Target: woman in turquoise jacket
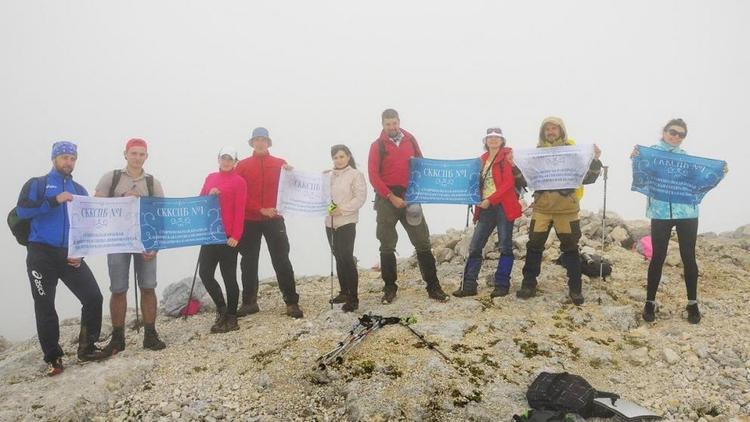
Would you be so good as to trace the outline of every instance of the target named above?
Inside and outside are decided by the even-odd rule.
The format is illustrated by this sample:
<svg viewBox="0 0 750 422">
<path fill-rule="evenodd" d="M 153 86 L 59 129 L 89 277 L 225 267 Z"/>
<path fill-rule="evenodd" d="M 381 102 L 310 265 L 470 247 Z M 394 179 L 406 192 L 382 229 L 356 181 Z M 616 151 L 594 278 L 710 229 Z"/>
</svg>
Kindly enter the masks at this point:
<svg viewBox="0 0 750 422">
<path fill-rule="evenodd" d="M 648 322 L 654 321 L 656 308 L 655 298 L 662 275 L 662 268 L 667 255 L 668 245 L 673 227 L 676 229 L 687 291 L 688 303 L 686 307 L 689 322 L 695 324 L 700 323 L 701 317 L 697 302 L 697 293 L 698 271 L 695 254 L 699 214 L 698 205 L 684 204 L 658 200 L 648 196 L 646 216 L 651 219 L 651 237 L 653 254 L 648 271 L 647 295 L 645 304 L 642 314 L 643 319 Z M 677 154 L 687 154 L 680 146 L 687 135 L 687 125 L 682 119 L 672 119 L 664 126 L 661 141 L 652 148 Z M 636 157 L 638 152 L 636 147 L 630 157 Z"/>
</svg>

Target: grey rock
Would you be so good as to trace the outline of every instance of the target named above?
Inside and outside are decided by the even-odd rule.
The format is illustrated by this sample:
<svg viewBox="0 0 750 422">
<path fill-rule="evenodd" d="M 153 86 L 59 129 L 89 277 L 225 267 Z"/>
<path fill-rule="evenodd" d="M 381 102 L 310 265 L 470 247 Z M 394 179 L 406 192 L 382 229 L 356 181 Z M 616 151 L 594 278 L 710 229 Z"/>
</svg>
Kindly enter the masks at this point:
<svg viewBox="0 0 750 422">
<path fill-rule="evenodd" d="M 631 306 L 609 306 L 602 309 L 602 313 L 604 317 L 612 327 L 620 331 L 627 331 L 638 326 L 634 310 Z"/>
</svg>

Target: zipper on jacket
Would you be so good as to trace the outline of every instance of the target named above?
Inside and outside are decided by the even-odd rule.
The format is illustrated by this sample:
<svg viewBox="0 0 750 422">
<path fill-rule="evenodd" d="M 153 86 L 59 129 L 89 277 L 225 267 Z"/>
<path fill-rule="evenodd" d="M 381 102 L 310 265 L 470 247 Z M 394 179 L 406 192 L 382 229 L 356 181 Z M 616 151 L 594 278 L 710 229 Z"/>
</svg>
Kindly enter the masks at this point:
<svg viewBox="0 0 750 422">
<path fill-rule="evenodd" d="M 63 222 L 61 232 L 61 236 L 60 247 L 65 247 L 64 243 L 65 229 L 65 224 L 67 220 L 67 203 L 64 203 L 59 205 L 63 207 Z M 65 192 L 66 187 L 65 182 L 66 184 L 66 179 L 67 178 L 63 177 L 62 192 Z"/>
<path fill-rule="evenodd" d="M 261 166 L 261 201 L 260 205 L 263 209 L 265 200 L 264 193 L 265 180 L 264 179 L 264 156 L 260 156 Z M 261 220 L 263 219 L 263 215 L 261 213 Z"/>
</svg>

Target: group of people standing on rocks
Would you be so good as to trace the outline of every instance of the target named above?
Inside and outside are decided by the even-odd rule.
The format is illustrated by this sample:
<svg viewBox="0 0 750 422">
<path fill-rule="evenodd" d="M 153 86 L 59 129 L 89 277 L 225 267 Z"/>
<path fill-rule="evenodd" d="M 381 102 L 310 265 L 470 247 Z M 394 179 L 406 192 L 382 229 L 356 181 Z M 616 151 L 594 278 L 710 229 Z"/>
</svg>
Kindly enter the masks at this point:
<svg viewBox="0 0 750 422">
<path fill-rule="evenodd" d="M 50 376 L 63 371 L 58 318 L 54 304 L 57 282 L 61 279 L 82 304 L 78 357 L 81 361 L 105 359 L 125 349 L 125 320 L 130 264 L 133 260 L 137 287 L 140 291 L 145 333 L 142 347 L 156 351 L 166 347 L 155 328 L 156 308 L 157 252 L 108 254 L 111 299 L 112 339 L 104 349 L 96 345 L 101 333 L 103 299 L 97 283 L 84 259 L 67 257 L 68 233 L 67 203 L 76 195 L 89 195 L 85 188 L 71 179 L 78 157 L 77 145 L 65 140 L 53 144 L 51 156 L 53 167 L 47 175 L 30 179 L 22 188 L 16 209 L 19 217 L 30 220 L 27 267 L 35 308 L 37 332 Z M 265 239 L 288 316 L 302 319 L 285 222 L 276 207 L 281 169 L 290 168 L 286 161 L 270 154 L 272 142 L 268 129 L 257 127 L 248 142 L 253 154 L 240 161 L 236 149 L 224 146 L 218 154 L 218 171 L 206 176 L 200 195 L 218 195 L 227 244 L 201 246 L 199 258 L 200 278 L 217 307 L 217 318 L 211 329 L 212 334 L 239 330 L 237 318 L 258 312 L 258 267 L 261 239 Z M 431 246 L 428 226 L 419 204 L 407 204 L 404 198 L 410 175 L 409 160 L 423 155 L 414 135 L 401 128 L 398 112 L 388 108 L 381 114 L 382 134 L 370 145 L 367 172 L 375 192 L 376 236 L 380 244 L 380 270 L 384 284 L 381 302 L 386 305 L 396 300 L 398 271 L 395 251 L 398 239 L 396 225 L 400 222 L 416 251 L 417 261 L 429 298 L 443 303 L 450 298 L 441 287 Z M 482 252 L 493 231 L 498 231 L 500 253 L 492 298 L 509 295 L 514 260 L 512 238 L 514 220 L 522 214 L 517 187 L 526 185 L 522 174 L 513 162 L 513 154 L 500 127 L 489 127 L 483 139 L 480 180 L 481 202 L 475 206 L 475 227 L 460 286 L 452 295 L 458 297 L 477 296 L 477 281 L 483 258 Z M 580 306 L 584 302 L 579 254 L 579 204 L 584 188 L 535 192 L 521 286 L 515 293 L 521 300 L 535 296 L 545 243 L 553 226 L 558 237 L 568 280 L 568 295 L 572 303 Z M 334 145 L 330 151 L 333 167 L 330 171 L 332 201 L 324 228 L 335 260 L 341 292 L 330 301 L 341 304 L 344 312 L 356 311 L 359 305 L 358 274 L 354 249 L 359 210 L 367 201 L 367 185 L 347 145 Z M 653 322 L 656 310 L 655 297 L 672 227 L 677 228 L 688 293 L 688 320 L 693 323 L 701 321 L 697 301 L 697 267 L 694 254 L 698 223 L 698 207 L 672 204 L 649 198 L 647 215 L 651 220 L 654 255 L 648 270 L 648 293 L 642 319 Z M 147 142 L 141 139 L 130 139 L 124 147 L 125 167 L 105 173 L 95 188 L 96 197 L 165 196 L 160 181 L 143 169 L 148 156 Z M 561 119 L 551 116 L 541 123 L 537 148 L 574 145 Z M 656 147 L 669 152 L 684 153 L 680 146 L 688 132 L 685 122 L 674 118 L 663 129 L 662 138 Z M 594 144 L 594 154 L 583 183 L 595 183 L 601 171 L 600 149 Z M 215 276 L 217 266 L 223 276 L 226 298 Z M 241 291 L 237 278 L 238 254 L 241 268 Z"/>
</svg>

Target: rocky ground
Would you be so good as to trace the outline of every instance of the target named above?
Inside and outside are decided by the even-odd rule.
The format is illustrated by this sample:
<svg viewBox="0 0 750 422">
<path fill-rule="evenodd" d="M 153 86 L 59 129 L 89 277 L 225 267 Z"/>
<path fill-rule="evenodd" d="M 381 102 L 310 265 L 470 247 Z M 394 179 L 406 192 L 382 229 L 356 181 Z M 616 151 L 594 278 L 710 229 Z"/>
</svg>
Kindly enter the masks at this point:
<svg viewBox="0 0 750 422">
<path fill-rule="evenodd" d="M 337 345 L 359 316 L 328 307 L 329 277 L 307 277 L 297 280 L 305 319 L 293 320 L 284 316 L 284 307 L 273 279 L 261 286 L 260 313 L 240 319 L 241 331 L 225 334 L 208 334 L 214 316 L 210 311 L 185 319 L 159 317 L 160 334 L 170 347 L 160 353 L 140 349 L 141 334 L 129 330 L 127 350 L 104 363 L 76 363 L 75 352 L 78 320 L 66 320 L 61 328 L 67 366 L 63 375 L 47 379 L 36 339 L 10 345 L 0 340 L 0 420 L 237 420 L 260 421 L 293 420 L 507 420 L 528 408 L 524 395 L 528 385 L 541 370 L 581 374 L 600 390 L 615 392 L 664 416 L 666 420 L 750 421 L 750 343 L 747 304 L 750 300 L 750 225 L 731 233 L 701 235 L 698 242 L 702 323 L 691 326 L 685 319 L 685 292 L 676 242 L 671 248 L 658 298 L 660 309 L 655 323 L 645 324 L 639 317 L 645 297 L 646 260 L 630 247 L 649 230 L 647 221 L 626 222 L 611 214 L 608 219 L 606 256 L 614 262 L 614 273 L 606 280 L 584 278 L 585 305 L 576 308 L 566 298 L 565 269 L 550 262 L 559 255 L 556 241 L 549 240 L 538 297 L 522 302 L 513 295 L 520 284 L 522 260 L 515 263 L 511 295 L 491 301 L 485 283 L 479 296 L 438 303 L 428 300 L 413 257 L 401 261 L 399 298 L 391 305 L 379 304 L 381 282 L 377 270 L 361 269 L 360 311 L 387 316 L 416 316 L 415 327 L 451 359 L 449 363 L 417 340 L 404 326 L 389 325 L 370 335 L 339 364 L 322 371 L 315 369 L 316 358 Z M 471 229 L 432 236 L 444 290 L 451 291 L 459 285 Z M 584 212 L 582 246 L 600 248 L 601 217 Z M 517 258 L 523 259 L 526 218 L 518 220 L 515 238 Z M 487 259 L 481 277 L 492 277 L 495 260 Z M 496 258 L 498 253 L 487 246 L 488 258 Z"/>
</svg>

